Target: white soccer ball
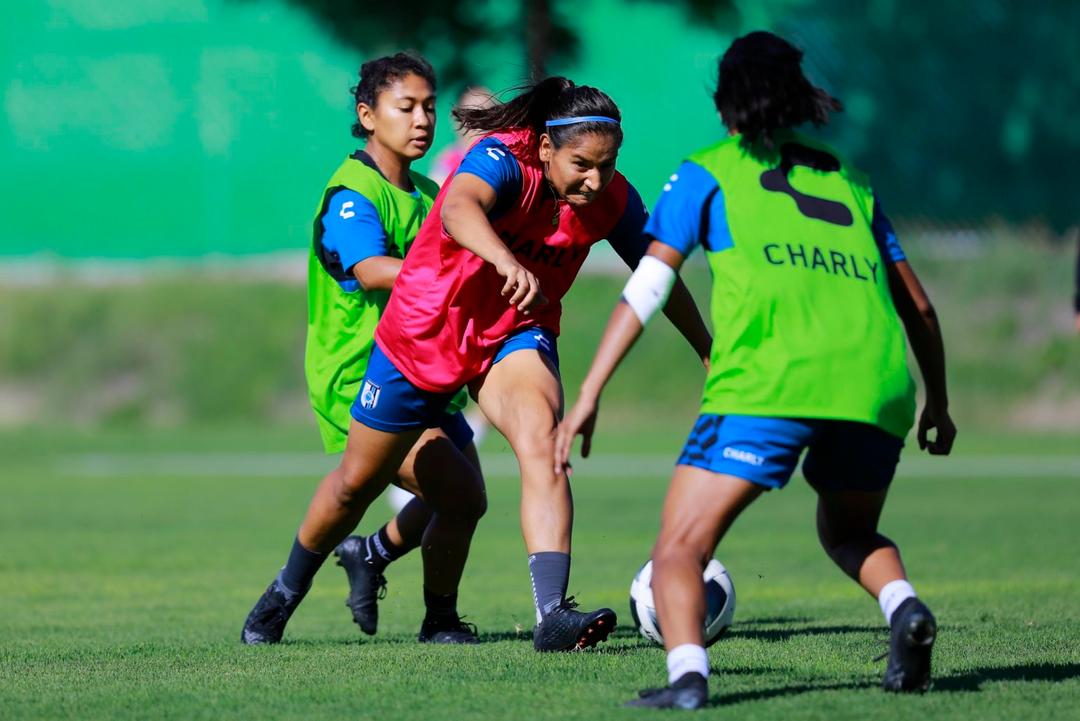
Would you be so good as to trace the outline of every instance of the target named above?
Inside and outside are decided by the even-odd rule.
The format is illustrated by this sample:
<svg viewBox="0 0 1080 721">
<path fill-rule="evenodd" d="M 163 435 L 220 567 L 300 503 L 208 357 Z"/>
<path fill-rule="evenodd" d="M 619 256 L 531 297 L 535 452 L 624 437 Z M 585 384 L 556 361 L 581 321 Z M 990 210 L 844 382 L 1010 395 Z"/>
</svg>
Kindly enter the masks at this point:
<svg viewBox="0 0 1080 721">
<path fill-rule="evenodd" d="M 735 590 L 732 580 L 725 567 L 717 559 L 711 559 L 703 573 L 706 596 L 706 615 L 703 633 L 706 646 L 710 646 L 722 637 L 732 623 L 735 607 Z M 663 646 L 663 640 L 656 612 L 651 585 L 652 577 L 652 561 L 648 560 L 633 579 L 630 590 L 630 611 L 636 627 L 645 638 Z"/>
</svg>

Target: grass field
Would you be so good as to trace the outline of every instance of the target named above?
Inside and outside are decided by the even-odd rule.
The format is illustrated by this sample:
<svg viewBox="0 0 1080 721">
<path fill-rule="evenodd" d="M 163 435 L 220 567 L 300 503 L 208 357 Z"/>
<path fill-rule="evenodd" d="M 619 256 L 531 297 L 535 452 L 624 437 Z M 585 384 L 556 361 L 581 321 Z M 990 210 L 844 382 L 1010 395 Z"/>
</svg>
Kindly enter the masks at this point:
<svg viewBox="0 0 1080 721">
<path fill-rule="evenodd" d="M 414 643 L 422 613 L 418 558 L 409 557 L 393 566 L 378 637 L 362 639 L 342 603 L 347 587 L 341 570 L 328 564 L 278 647 L 247 648 L 237 640 L 243 618 L 283 558 L 317 476 L 330 462 L 313 451 L 310 432 L 223 431 L 89 434 L 66 439 L 62 451 L 54 438 L 26 433 L 0 435 L 0 486 L 0 718 L 104 718 L 597 719 L 639 717 L 645 713 L 618 708 L 638 688 L 663 682 L 663 654 L 628 628 L 627 589 L 654 536 L 668 467 L 683 429 L 670 429 L 647 444 L 620 434 L 601 439 L 599 459 L 577 464 L 575 562 L 569 590 L 588 606 L 612 605 L 624 624 L 598 652 L 540 656 L 531 650 L 532 603 L 516 512 L 518 493 L 511 460 L 494 438 L 483 446 L 491 498 L 461 593 L 461 607 L 480 628 L 483 645 L 473 648 L 431 648 Z M 940 618 L 935 687 L 925 696 L 896 698 L 877 690 L 887 638 L 877 606 L 828 563 L 814 539 L 811 493 L 800 480 L 764 498 L 746 514 L 717 553 L 735 579 L 739 599 L 735 627 L 709 652 L 715 671 L 709 717 L 739 719 L 778 718 L 1043 719 L 1080 717 L 1080 498 L 1075 485 L 1080 469 L 1076 438 L 976 438 L 952 460 L 930 460 L 909 451 L 884 520 L 884 530 L 901 543 L 915 585 Z M 379 502 L 366 526 L 382 521 L 387 508 Z"/>
</svg>

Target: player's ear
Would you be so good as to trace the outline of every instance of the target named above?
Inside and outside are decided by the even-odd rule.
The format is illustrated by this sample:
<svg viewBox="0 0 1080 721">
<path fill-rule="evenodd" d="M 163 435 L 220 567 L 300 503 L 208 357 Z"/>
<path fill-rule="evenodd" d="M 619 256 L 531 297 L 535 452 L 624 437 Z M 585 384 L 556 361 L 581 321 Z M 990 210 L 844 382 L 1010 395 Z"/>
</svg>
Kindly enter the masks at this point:
<svg viewBox="0 0 1080 721">
<path fill-rule="evenodd" d="M 539 158 L 541 162 L 551 162 L 554 152 L 554 147 L 551 141 L 550 136 L 546 133 L 541 133 L 539 140 Z"/>
<path fill-rule="evenodd" d="M 357 120 L 361 125 L 369 134 L 374 132 L 375 126 L 374 109 L 365 103 L 358 103 L 356 106 L 356 112 Z"/>
</svg>

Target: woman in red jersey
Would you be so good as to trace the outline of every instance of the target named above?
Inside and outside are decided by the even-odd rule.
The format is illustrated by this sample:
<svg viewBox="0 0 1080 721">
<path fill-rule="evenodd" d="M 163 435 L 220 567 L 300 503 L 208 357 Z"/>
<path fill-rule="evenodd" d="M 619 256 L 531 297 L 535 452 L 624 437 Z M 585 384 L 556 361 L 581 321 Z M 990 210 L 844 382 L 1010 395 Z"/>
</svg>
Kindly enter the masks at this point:
<svg viewBox="0 0 1080 721">
<path fill-rule="evenodd" d="M 544 652 L 589 647 L 606 638 L 617 620 L 610 608 L 583 613 L 565 596 L 569 574 L 573 507 L 568 477 L 553 469 L 554 437 L 564 403 L 556 347 L 562 301 L 593 244 L 605 238 L 632 268 L 644 253 L 643 228 L 647 213 L 636 191 L 614 167 L 622 140 L 621 117 L 616 105 L 603 91 L 550 77 L 507 102 L 487 108 L 464 108 L 454 113 L 464 129 L 487 133 L 468 153 L 437 199 L 406 257 L 376 332 L 376 344 L 352 414 L 348 445 L 340 467 L 326 477 L 315 494 L 297 538 L 309 550 L 331 549 L 357 524 L 371 501 L 383 490 L 422 430 L 436 424 L 453 393 L 466 385 L 489 420 L 506 437 L 518 458 L 522 482 L 521 514 L 537 613 L 533 647 Z M 665 310 L 704 362 L 711 340 L 686 288 L 678 283 Z"/>
</svg>

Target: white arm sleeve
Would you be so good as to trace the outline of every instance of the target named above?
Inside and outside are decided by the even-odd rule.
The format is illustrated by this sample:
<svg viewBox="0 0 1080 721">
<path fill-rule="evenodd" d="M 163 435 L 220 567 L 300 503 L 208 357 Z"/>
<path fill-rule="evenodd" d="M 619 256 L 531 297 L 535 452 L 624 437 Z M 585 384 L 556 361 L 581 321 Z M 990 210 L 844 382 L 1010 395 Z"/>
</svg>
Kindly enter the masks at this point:
<svg viewBox="0 0 1080 721">
<path fill-rule="evenodd" d="M 623 291 L 622 298 L 631 308 L 644 327 L 655 312 L 666 304 L 676 278 L 676 271 L 662 261 L 652 256 L 647 255 L 642 258 Z"/>
</svg>

